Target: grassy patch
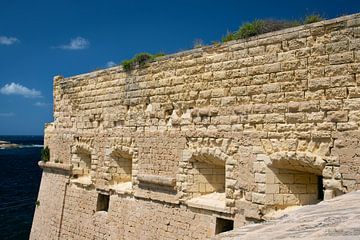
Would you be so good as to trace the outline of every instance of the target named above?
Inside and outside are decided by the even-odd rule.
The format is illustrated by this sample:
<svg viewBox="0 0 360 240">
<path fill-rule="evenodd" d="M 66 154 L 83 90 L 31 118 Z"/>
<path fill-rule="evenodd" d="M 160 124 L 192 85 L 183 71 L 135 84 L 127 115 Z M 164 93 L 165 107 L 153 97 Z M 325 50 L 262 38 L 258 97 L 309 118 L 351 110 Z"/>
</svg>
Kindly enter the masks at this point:
<svg viewBox="0 0 360 240">
<path fill-rule="evenodd" d="M 158 57 L 166 55 L 162 53 L 155 54 L 145 53 L 140 53 L 136 55 L 131 59 L 129 60 L 125 60 L 120 64 L 122 65 L 124 70 L 126 71 L 130 71 L 134 69 L 137 66 L 142 66 L 149 62 L 153 61 Z"/>
<path fill-rule="evenodd" d="M 321 21 L 325 20 L 324 19 L 320 14 L 311 14 L 313 15 L 309 15 L 304 18 L 303 24 L 309 24 Z"/>
</svg>

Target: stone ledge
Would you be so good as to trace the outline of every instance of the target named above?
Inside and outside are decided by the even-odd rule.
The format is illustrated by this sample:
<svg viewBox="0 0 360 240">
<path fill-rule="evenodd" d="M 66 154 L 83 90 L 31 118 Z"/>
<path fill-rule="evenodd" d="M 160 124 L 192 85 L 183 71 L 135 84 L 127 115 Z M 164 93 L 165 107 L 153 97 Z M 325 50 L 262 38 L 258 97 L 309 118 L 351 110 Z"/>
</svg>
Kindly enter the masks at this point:
<svg viewBox="0 0 360 240">
<path fill-rule="evenodd" d="M 168 203 L 175 204 L 179 204 L 179 199 L 177 195 L 169 194 L 171 193 L 156 192 L 149 190 L 141 189 L 139 188 L 134 191 L 134 197 L 141 199 L 150 200 Z"/>
<path fill-rule="evenodd" d="M 144 183 L 148 183 L 153 184 L 160 185 L 164 186 L 173 187 L 176 185 L 176 179 L 172 177 L 163 176 L 153 175 L 143 174 L 137 176 L 137 180 Z"/>
<path fill-rule="evenodd" d="M 77 178 L 73 178 L 69 181 L 72 183 L 80 187 L 84 187 L 87 188 L 93 186 L 93 184 L 90 176 L 82 176 Z"/>
<path fill-rule="evenodd" d="M 126 195 L 132 195 L 133 193 L 132 183 L 131 181 L 129 182 L 120 183 L 118 184 L 109 186 L 109 188 L 110 192 L 114 192 L 115 194 Z"/>
<path fill-rule="evenodd" d="M 50 169 L 54 170 L 63 171 L 70 173 L 72 170 L 72 165 L 68 164 L 57 163 L 51 162 L 47 162 L 39 161 L 38 164 L 40 168 L 45 169 Z"/>
<path fill-rule="evenodd" d="M 217 192 L 205 195 L 195 198 L 189 200 L 184 203 L 189 207 L 207 210 L 219 212 L 224 213 L 233 213 L 232 209 L 230 207 L 226 207 L 225 197 L 225 193 L 215 193 Z"/>
</svg>

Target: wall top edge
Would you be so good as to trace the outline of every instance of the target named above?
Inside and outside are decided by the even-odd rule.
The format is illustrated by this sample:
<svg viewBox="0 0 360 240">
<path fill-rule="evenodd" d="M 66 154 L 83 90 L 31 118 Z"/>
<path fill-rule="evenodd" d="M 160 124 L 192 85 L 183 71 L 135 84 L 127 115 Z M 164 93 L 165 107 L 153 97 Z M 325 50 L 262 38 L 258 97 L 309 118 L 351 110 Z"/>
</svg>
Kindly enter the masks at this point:
<svg viewBox="0 0 360 240">
<path fill-rule="evenodd" d="M 334 24 L 346 21 L 355 19 L 360 18 L 360 13 L 353 14 L 325 20 L 318 22 L 285 29 L 277 31 L 266 33 L 246 39 L 235 40 L 219 44 L 220 45 L 206 45 L 199 48 L 191 49 L 166 55 L 162 57 L 159 57 L 156 61 L 149 63 L 151 64 L 162 61 L 167 60 L 178 57 L 182 57 L 193 54 L 206 52 L 207 50 L 211 50 L 230 47 L 236 45 L 244 44 L 267 38 L 273 37 L 286 34 L 290 34 L 296 32 L 300 32 L 300 31 L 318 27 L 325 27 Z M 125 73 L 121 65 L 112 67 L 93 71 L 67 77 L 59 76 L 61 75 L 54 76 L 54 82 L 65 82 L 69 81 L 80 80 L 86 77 L 96 77 L 101 75 L 105 73 L 111 74 L 118 73 Z"/>
</svg>

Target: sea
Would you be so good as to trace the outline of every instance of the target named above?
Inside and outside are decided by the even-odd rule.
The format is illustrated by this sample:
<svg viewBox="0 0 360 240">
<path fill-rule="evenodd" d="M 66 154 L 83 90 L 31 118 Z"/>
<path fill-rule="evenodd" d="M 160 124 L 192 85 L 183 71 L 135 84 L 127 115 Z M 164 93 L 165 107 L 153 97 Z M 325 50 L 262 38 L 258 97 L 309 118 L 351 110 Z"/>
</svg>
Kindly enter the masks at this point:
<svg viewBox="0 0 360 240">
<path fill-rule="evenodd" d="M 33 216 L 39 188 L 42 172 L 37 164 L 40 159 L 41 153 L 43 146 L 43 136 L 0 136 L 0 140 L 4 140 L 13 143 L 19 144 L 20 148 L 6 149 L 0 149 L 0 240 L 22 240 L 29 239 Z"/>
</svg>

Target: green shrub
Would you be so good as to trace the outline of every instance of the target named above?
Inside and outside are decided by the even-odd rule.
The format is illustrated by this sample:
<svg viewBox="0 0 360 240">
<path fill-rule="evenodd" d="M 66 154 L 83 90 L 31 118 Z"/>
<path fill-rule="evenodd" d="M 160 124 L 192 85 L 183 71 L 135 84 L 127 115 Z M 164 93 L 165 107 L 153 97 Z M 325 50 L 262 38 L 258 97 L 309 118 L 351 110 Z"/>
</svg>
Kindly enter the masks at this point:
<svg viewBox="0 0 360 240">
<path fill-rule="evenodd" d="M 317 22 L 322 21 L 325 19 L 319 14 L 311 14 L 313 15 L 309 15 L 304 18 L 303 23 L 304 24 L 308 24 Z"/>
<path fill-rule="evenodd" d="M 130 71 L 134 69 L 137 66 L 142 66 L 146 64 L 148 62 L 150 62 L 156 59 L 158 57 L 166 55 L 162 53 L 155 54 L 145 53 L 140 53 L 136 55 L 131 59 L 129 60 L 125 60 L 120 64 L 122 65 L 124 70 L 126 71 Z"/>
<path fill-rule="evenodd" d="M 222 37 L 221 41 L 224 42 L 240 39 L 244 39 L 262 34 L 266 33 L 280 30 L 292 27 L 295 27 L 303 24 L 307 24 L 316 22 L 324 20 L 319 14 L 314 14 L 312 15 L 306 16 L 303 20 L 299 21 L 293 20 L 280 20 L 270 19 L 260 20 L 258 19 L 241 25 L 238 31 L 233 32 L 229 32 L 223 37 Z"/>
<path fill-rule="evenodd" d="M 299 26 L 301 23 L 297 21 L 282 20 L 278 20 L 269 19 L 265 20 L 256 20 L 250 23 L 246 23 L 240 27 L 238 31 L 235 34 L 236 39 L 243 39 L 262 34 L 266 33 L 280 30 L 292 27 Z"/>
<path fill-rule="evenodd" d="M 221 44 L 221 42 L 217 41 L 212 41 L 211 44 L 215 46 L 217 46 Z"/>
<path fill-rule="evenodd" d="M 50 151 L 47 145 L 45 148 L 41 150 L 41 161 L 46 162 L 48 162 L 50 159 Z"/>
<path fill-rule="evenodd" d="M 35 202 L 35 206 L 38 207 L 40 206 L 40 201 L 38 200 Z"/>
<path fill-rule="evenodd" d="M 241 26 L 238 31 L 234 34 L 236 39 L 243 39 L 258 35 L 262 33 L 263 26 L 264 24 L 264 20 L 256 20 L 250 23 L 246 23 Z"/>
</svg>

